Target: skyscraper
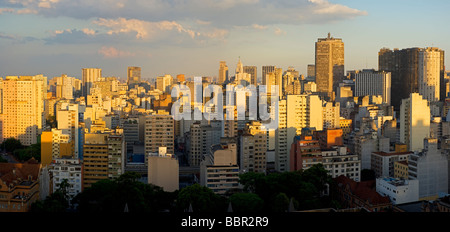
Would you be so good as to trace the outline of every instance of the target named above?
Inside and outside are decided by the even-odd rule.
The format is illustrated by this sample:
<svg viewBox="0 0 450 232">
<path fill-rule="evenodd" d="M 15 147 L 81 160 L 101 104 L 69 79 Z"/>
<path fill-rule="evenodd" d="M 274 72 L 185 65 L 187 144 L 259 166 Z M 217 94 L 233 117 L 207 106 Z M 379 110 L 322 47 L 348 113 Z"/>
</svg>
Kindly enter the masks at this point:
<svg viewBox="0 0 450 232">
<path fill-rule="evenodd" d="M 88 96 L 86 95 L 90 95 L 90 90 L 93 86 L 93 84 L 101 79 L 102 75 L 102 70 L 98 68 L 83 68 L 82 71 L 82 76 L 83 92 L 83 96 L 86 97 Z"/>
<path fill-rule="evenodd" d="M 262 66 L 262 84 L 264 85 L 268 85 L 268 83 L 266 83 L 266 75 L 270 73 L 274 73 L 276 68 L 275 66 Z"/>
<path fill-rule="evenodd" d="M 391 106 L 391 73 L 380 71 L 378 72 L 374 70 L 364 70 L 355 74 L 355 97 L 366 96 L 382 96 L 383 102 Z"/>
<path fill-rule="evenodd" d="M 141 68 L 139 67 L 128 67 L 127 72 L 127 85 L 136 84 L 140 83 L 141 77 Z"/>
<path fill-rule="evenodd" d="M 430 102 L 440 101 L 440 59 L 441 53 L 439 49 L 435 48 L 427 48 L 420 51 L 418 59 L 418 65 L 419 93 L 426 99 Z"/>
<path fill-rule="evenodd" d="M 343 80 L 344 76 L 344 44 L 341 39 L 333 38 L 329 33 L 327 38 L 319 38 L 315 46 L 315 75 L 316 79 L 317 89 L 321 96 L 328 97 L 332 97 L 335 87 L 337 87 L 339 82 Z"/>
<path fill-rule="evenodd" d="M 243 69 L 244 73 L 247 73 L 251 75 L 251 84 L 256 86 L 257 84 L 257 67 L 255 66 L 244 66 Z"/>
<path fill-rule="evenodd" d="M 224 82 L 228 80 L 228 66 L 227 66 L 225 61 L 220 61 L 219 71 L 219 75 L 218 82 L 219 84 L 223 84 Z"/>
<path fill-rule="evenodd" d="M 392 97 L 391 102 L 395 109 L 399 110 L 402 99 L 408 98 L 411 93 L 419 93 L 419 52 L 424 49 L 418 48 L 409 48 L 400 50 L 398 49 L 391 50 L 387 48 L 382 48 L 379 52 L 379 70 L 382 71 L 391 72 L 392 86 L 402 86 L 395 91 L 392 91 Z M 439 67 L 440 71 L 440 83 L 444 83 L 445 72 L 444 61 L 444 50 L 438 50 L 441 54 L 439 59 L 440 61 Z M 441 99 L 445 98 L 445 85 L 441 85 L 439 89 L 440 93 L 439 94 Z"/>
</svg>

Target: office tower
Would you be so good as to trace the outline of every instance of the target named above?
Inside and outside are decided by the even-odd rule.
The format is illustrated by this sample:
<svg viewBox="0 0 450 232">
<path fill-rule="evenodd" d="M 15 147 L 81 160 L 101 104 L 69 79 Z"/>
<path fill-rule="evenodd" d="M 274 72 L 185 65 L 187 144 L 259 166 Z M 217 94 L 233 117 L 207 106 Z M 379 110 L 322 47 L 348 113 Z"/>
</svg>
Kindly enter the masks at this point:
<svg viewBox="0 0 450 232">
<path fill-rule="evenodd" d="M 179 189 L 179 163 L 173 154 L 168 154 L 165 147 L 160 147 L 158 152 L 154 153 L 150 153 L 148 159 L 148 183 L 161 187 L 165 192 L 171 192 L 175 191 Z"/>
<path fill-rule="evenodd" d="M 440 77 L 441 73 L 440 60 L 441 51 L 436 48 L 427 48 L 420 50 L 418 58 L 418 69 L 419 93 L 426 99 L 430 102 L 435 102 L 440 100 Z"/>
<path fill-rule="evenodd" d="M 409 151 L 415 151 L 423 149 L 423 139 L 429 137 L 430 133 L 430 122 L 431 118 L 430 113 L 430 108 L 427 100 L 422 98 L 421 94 L 415 93 L 411 93 L 409 98 L 402 100 L 400 111 L 400 142 L 406 144 Z"/>
<path fill-rule="evenodd" d="M 271 73 L 275 73 L 275 71 L 276 67 L 274 66 L 262 66 L 262 85 L 268 85 L 268 83 L 266 83 L 267 79 L 267 74 Z"/>
<path fill-rule="evenodd" d="M 64 74 L 60 76 L 62 77 L 55 77 L 56 79 L 56 98 L 67 99 L 73 99 L 73 88 L 74 90 L 73 83 L 73 77 L 68 77 L 68 76 Z"/>
<path fill-rule="evenodd" d="M 85 133 L 85 141 L 83 147 L 83 189 L 89 188 L 94 183 L 100 180 L 107 179 L 113 179 L 118 177 L 124 173 L 125 144 L 123 137 L 123 131 L 108 131 L 93 133 Z"/>
<path fill-rule="evenodd" d="M 44 111 L 44 92 L 46 92 L 46 86 L 47 78 L 41 75 L 35 76 L 23 76 L 19 77 L 13 76 L 8 76 L 3 82 L 3 97 L 2 102 L 3 106 L 2 125 L 2 138 L 5 139 L 13 137 L 21 141 L 22 144 L 28 146 L 37 143 L 42 130 L 45 124 Z"/>
<path fill-rule="evenodd" d="M 42 132 L 41 139 L 41 162 L 43 166 L 49 165 L 54 160 L 58 158 L 65 157 L 73 157 L 73 148 L 70 142 L 70 138 L 68 134 L 62 133 L 64 131 L 54 128 L 50 131 L 46 131 Z"/>
<path fill-rule="evenodd" d="M 341 39 L 338 39 L 331 37 L 330 32 L 327 38 L 319 38 L 315 45 L 315 75 L 316 79 L 317 89 L 321 96 L 332 98 L 333 92 L 338 85 L 343 79 L 345 75 L 344 64 L 344 44 Z"/>
<path fill-rule="evenodd" d="M 225 61 L 220 61 L 219 72 L 218 82 L 219 84 L 223 84 L 224 82 L 228 81 L 228 66 L 227 66 Z"/>
<path fill-rule="evenodd" d="M 409 48 L 400 50 L 398 49 L 391 50 L 387 48 L 382 48 L 379 52 L 379 70 L 382 71 L 391 72 L 391 81 L 394 88 L 398 86 L 397 91 L 392 91 L 391 98 L 392 106 L 394 106 L 395 110 L 399 110 L 402 99 L 408 98 L 410 93 L 419 93 L 419 53 L 424 49 L 420 48 Z M 444 61 L 444 50 L 439 50 L 441 54 L 440 57 L 440 82 L 444 83 L 445 72 Z M 441 85 L 440 90 L 440 99 L 445 99 L 445 86 Z"/>
<path fill-rule="evenodd" d="M 256 86 L 258 84 L 257 79 L 257 67 L 255 66 L 244 66 L 243 68 L 243 72 L 249 74 L 250 74 L 251 78 L 249 79 L 251 79 L 251 83 L 249 83 Z"/>
<path fill-rule="evenodd" d="M 355 97 L 368 96 L 382 96 L 383 102 L 389 105 L 391 104 L 391 73 L 386 72 L 382 71 L 368 70 L 364 70 L 355 74 Z"/>
<path fill-rule="evenodd" d="M 148 157 L 149 153 L 159 152 L 159 147 L 166 147 L 169 154 L 174 154 L 174 120 L 172 116 L 168 112 L 164 111 L 159 111 L 151 115 L 146 116 L 145 123 L 145 164 L 148 164 Z"/>
<path fill-rule="evenodd" d="M 173 77 L 170 75 L 163 75 L 165 76 L 161 76 L 157 77 L 156 85 L 156 89 L 157 89 L 163 92 L 170 93 L 170 88 L 173 83 Z"/>
<path fill-rule="evenodd" d="M 420 152 L 417 152 L 411 155 L 408 160 L 408 175 L 410 180 L 419 180 L 419 200 L 433 200 L 438 199 L 439 195 L 448 193 L 448 158 L 438 147 L 438 139 L 424 138 L 424 150 Z"/>
<path fill-rule="evenodd" d="M 310 78 L 315 78 L 316 73 L 315 64 L 309 64 L 307 67 L 307 77 Z"/>
<path fill-rule="evenodd" d="M 139 84 L 141 80 L 141 68 L 139 67 L 128 67 L 127 72 L 127 83 L 129 86 L 133 84 Z"/>
<path fill-rule="evenodd" d="M 239 184 L 239 167 L 237 164 L 237 145 L 234 143 L 220 143 L 222 144 L 217 144 L 211 147 L 210 153 L 206 155 L 201 163 L 200 172 L 200 184 L 209 188 L 216 194 L 223 195 L 227 193 L 227 191 L 238 188 Z"/>
<path fill-rule="evenodd" d="M 94 83 L 101 80 L 102 76 L 102 70 L 98 68 L 83 68 L 82 71 L 82 78 L 83 92 L 83 96 L 86 97 L 91 94 L 91 88 L 93 87 Z"/>
</svg>

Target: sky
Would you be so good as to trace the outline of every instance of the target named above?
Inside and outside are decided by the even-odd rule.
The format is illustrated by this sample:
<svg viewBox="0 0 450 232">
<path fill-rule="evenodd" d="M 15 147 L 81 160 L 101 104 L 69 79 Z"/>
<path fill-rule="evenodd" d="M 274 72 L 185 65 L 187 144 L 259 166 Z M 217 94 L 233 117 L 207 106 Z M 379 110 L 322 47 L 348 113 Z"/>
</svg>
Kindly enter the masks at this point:
<svg viewBox="0 0 450 232">
<path fill-rule="evenodd" d="M 239 57 L 243 64 L 257 66 L 259 77 L 262 65 L 274 65 L 285 70 L 290 66 L 306 75 L 307 64 L 314 64 L 314 47 L 318 38 L 325 38 L 329 32 L 333 37 L 342 39 L 345 45 L 345 70 L 378 68 L 378 51 L 382 48 L 437 47 L 450 52 L 450 33 L 447 14 L 450 4 L 449 0 L 231 0 L 10 0 L 0 0 L 0 77 L 43 74 L 50 79 L 61 74 L 81 78 L 81 68 L 101 68 L 103 76 L 115 76 L 126 80 L 127 66 L 138 66 L 142 68 L 142 79 L 154 78 L 158 76 L 184 74 L 188 76 L 218 76 L 219 61 L 226 61 L 233 76 Z M 450 67 L 449 59 L 446 59 L 446 66 Z"/>
</svg>

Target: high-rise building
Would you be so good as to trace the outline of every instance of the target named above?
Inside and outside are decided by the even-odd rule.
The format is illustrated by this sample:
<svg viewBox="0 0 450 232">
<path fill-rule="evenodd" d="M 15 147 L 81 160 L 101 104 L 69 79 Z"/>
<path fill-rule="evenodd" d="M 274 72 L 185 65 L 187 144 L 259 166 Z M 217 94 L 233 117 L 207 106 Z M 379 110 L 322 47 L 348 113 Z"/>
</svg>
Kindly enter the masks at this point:
<svg viewBox="0 0 450 232">
<path fill-rule="evenodd" d="M 250 74 L 251 78 L 251 83 L 249 83 L 256 86 L 258 84 L 257 81 L 257 67 L 255 66 L 244 66 L 243 68 L 243 72 L 249 74 Z"/>
<path fill-rule="evenodd" d="M 391 73 L 380 71 L 378 72 L 374 70 L 364 70 L 355 74 L 355 97 L 368 96 L 382 96 L 383 102 L 389 105 L 391 104 L 391 88 L 392 90 L 391 81 Z"/>
<path fill-rule="evenodd" d="M 291 146 L 295 136 L 301 135 L 302 128 L 316 128 L 316 130 L 323 130 L 323 113 L 322 102 L 317 95 L 287 95 L 286 100 L 279 100 L 278 122 L 279 124 L 275 132 L 276 138 L 275 161 L 275 169 L 281 172 L 288 171 L 290 166 L 289 162 L 289 157 Z"/>
<path fill-rule="evenodd" d="M 422 98 L 422 96 L 418 93 L 411 93 L 409 98 L 402 100 L 400 111 L 400 142 L 406 144 L 409 151 L 415 151 L 423 149 L 423 139 L 429 137 L 430 133 L 430 120 L 431 122 L 430 108 L 427 100 Z"/>
<path fill-rule="evenodd" d="M 170 75 L 163 75 L 165 76 L 161 76 L 157 77 L 156 85 L 156 89 L 157 89 L 163 92 L 170 93 L 170 88 L 173 83 L 173 77 Z"/>
<path fill-rule="evenodd" d="M 68 103 L 63 103 L 57 106 L 60 106 L 56 111 L 57 128 L 62 131 L 63 134 L 67 134 L 69 137 L 69 141 L 71 149 L 70 155 L 74 158 L 79 158 L 79 149 L 78 145 L 79 137 L 79 123 L 78 104 Z"/>
<path fill-rule="evenodd" d="M 418 64 L 418 73 L 419 89 L 419 93 L 426 99 L 430 102 L 435 102 L 440 100 L 440 78 L 441 72 L 440 61 L 441 51 L 437 48 L 427 48 L 419 51 Z"/>
<path fill-rule="evenodd" d="M 309 64 L 307 67 L 307 77 L 310 78 L 315 78 L 316 73 L 315 64 Z"/>
<path fill-rule="evenodd" d="M 221 84 L 222 84 L 228 80 L 228 66 L 227 66 L 225 61 L 220 61 L 219 72 L 218 83 Z"/>
<path fill-rule="evenodd" d="M 228 143 L 224 144 L 219 144 L 212 146 L 209 154 L 205 156 L 201 163 L 200 174 L 200 184 L 207 187 L 211 189 L 214 193 L 222 195 L 227 193 L 227 191 L 238 188 L 239 184 L 239 167 L 237 163 L 237 147 L 235 143 Z"/>
<path fill-rule="evenodd" d="M 267 82 L 267 74 L 272 73 L 274 73 L 276 68 L 276 66 L 262 66 L 262 84 L 265 85 L 270 85 Z"/>
<path fill-rule="evenodd" d="M 168 112 L 164 111 L 159 111 L 151 115 L 146 116 L 145 131 L 145 164 L 149 164 L 147 159 L 149 153 L 154 153 L 159 152 L 159 147 L 166 147 L 169 154 L 174 154 L 174 147 L 175 149 L 174 140 L 174 120 L 172 116 Z"/>
<path fill-rule="evenodd" d="M 93 133 L 85 133 L 85 142 L 83 146 L 83 190 L 89 187 L 94 183 L 100 180 L 107 179 L 113 179 L 118 177 L 124 173 L 125 143 L 123 137 L 123 130 L 118 130 L 116 131 L 109 131 Z"/>
<path fill-rule="evenodd" d="M 91 94 L 91 90 L 90 90 L 93 86 L 95 82 L 100 81 L 102 77 L 102 70 L 98 68 L 83 68 L 82 71 L 82 78 L 83 92 L 83 96 L 86 97 Z"/>
<path fill-rule="evenodd" d="M 319 38 L 316 43 L 315 50 L 315 73 L 317 87 L 317 91 L 323 96 L 331 98 L 333 97 L 333 92 L 338 85 L 338 83 L 342 81 L 345 75 L 344 64 L 344 44 L 341 39 L 333 38 L 329 33 L 327 38 Z"/>
<path fill-rule="evenodd" d="M 136 84 L 140 83 L 141 79 L 141 68 L 139 67 L 128 67 L 127 72 L 127 84 L 129 85 Z"/>
<path fill-rule="evenodd" d="M 44 110 L 44 103 L 46 88 L 47 78 L 41 75 L 35 76 L 23 76 L 19 77 L 13 76 L 8 76 L 3 82 L 3 97 L 2 102 L 3 106 L 2 123 L 2 138 L 5 139 L 13 137 L 21 141 L 22 144 L 28 146 L 37 143 L 42 130 L 45 125 Z"/>
<path fill-rule="evenodd" d="M 60 76 L 62 77 L 56 77 L 56 98 L 67 99 L 73 99 L 73 88 L 74 90 L 73 83 L 73 77 L 68 77 L 68 76 L 64 74 Z"/>
<path fill-rule="evenodd" d="M 196 167 L 200 166 L 200 162 L 202 161 L 204 155 L 210 154 L 209 153 L 210 146 L 220 143 L 221 133 L 222 133 L 221 128 L 221 122 L 217 121 L 213 121 L 210 125 L 204 124 L 199 123 L 201 122 L 195 122 L 191 125 L 190 132 L 190 149 L 188 157 L 188 161 L 190 166 Z"/>
<path fill-rule="evenodd" d="M 391 78 L 392 86 L 400 86 L 403 88 L 399 88 L 392 92 L 392 105 L 395 109 L 399 111 L 402 99 L 408 98 L 411 93 L 419 93 L 419 52 L 424 49 L 418 48 L 397 49 L 391 50 L 387 48 L 382 48 L 379 52 L 379 70 L 382 71 L 391 72 Z M 440 63 L 439 67 L 440 71 L 440 82 L 444 83 L 445 72 L 444 59 L 444 50 L 439 50 L 440 54 Z M 445 99 L 445 85 L 440 85 L 440 99 Z"/>
</svg>

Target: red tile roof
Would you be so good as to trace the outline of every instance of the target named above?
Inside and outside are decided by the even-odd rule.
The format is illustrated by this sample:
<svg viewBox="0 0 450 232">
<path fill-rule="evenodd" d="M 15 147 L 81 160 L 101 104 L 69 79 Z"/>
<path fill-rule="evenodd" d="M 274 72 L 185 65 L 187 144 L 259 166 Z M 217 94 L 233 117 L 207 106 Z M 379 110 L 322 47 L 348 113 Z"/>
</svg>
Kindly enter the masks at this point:
<svg viewBox="0 0 450 232">
<path fill-rule="evenodd" d="M 351 193 L 361 199 L 367 202 L 372 205 L 389 204 L 390 200 L 388 196 L 384 197 L 379 194 L 375 189 L 375 184 L 376 184 L 374 180 L 370 181 L 357 182 L 345 176 L 342 175 L 336 178 L 335 177 L 335 181 L 342 186 L 349 186 Z"/>
<path fill-rule="evenodd" d="M 29 180 L 30 175 L 32 181 L 36 181 L 38 179 L 40 168 L 41 165 L 32 161 L 31 162 L 19 163 L 0 163 L 0 180 L 6 184 L 6 185 L 10 185 L 11 183 L 15 185 L 20 184 L 21 181 L 28 180 Z"/>
</svg>

